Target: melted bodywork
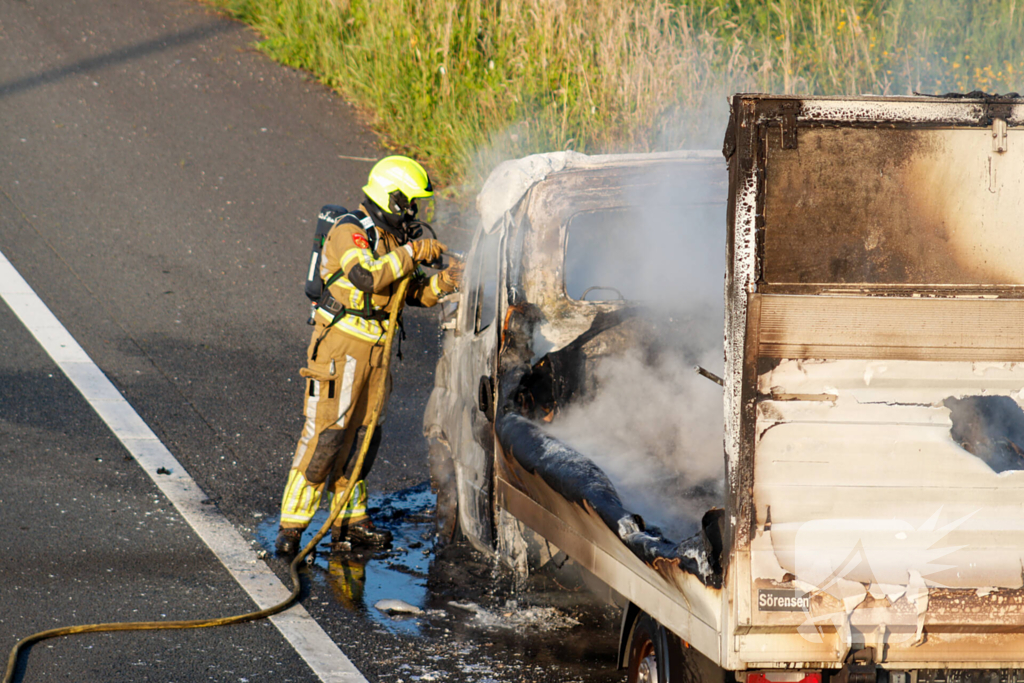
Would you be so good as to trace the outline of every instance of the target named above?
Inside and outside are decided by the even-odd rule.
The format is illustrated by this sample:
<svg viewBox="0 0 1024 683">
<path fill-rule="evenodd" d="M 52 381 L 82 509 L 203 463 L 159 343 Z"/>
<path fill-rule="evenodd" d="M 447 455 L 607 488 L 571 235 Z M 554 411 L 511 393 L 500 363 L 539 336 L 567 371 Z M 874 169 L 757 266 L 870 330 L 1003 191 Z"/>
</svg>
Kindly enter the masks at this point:
<svg viewBox="0 0 1024 683">
<path fill-rule="evenodd" d="M 727 289 L 726 438 L 729 485 L 726 567 L 728 662 L 747 667 L 840 667 L 851 653 L 869 647 L 875 664 L 894 669 L 1015 669 L 1024 665 L 1024 358 L 1024 248 L 1019 227 L 1024 184 L 1024 106 L 1018 99 L 846 99 L 737 96 L 724 151 L 730 159 L 730 257 Z"/>
<path fill-rule="evenodd" d="M 652 203 L 668 207 L 674 217 L 712 184 L 717 198 L 725 197 L 725 178 L 720 156 L 704 153 L 595 157 L 565 153 L 538 156 L 504 164 L 493 173 L 478 201 L 483 222 L 470 252 L 456 328 L 448 337 L 424 423 L 433 451 L 446 451 L 453 460 L 461 526 L 473 544 L 525 570 L 524 531 L 537 534 L 624 597 L 706 651 L 717 652 L 720 632 L 722 525 L 722 509 L 709 510 L 689 538 L 669 538 L 624 506 L 612 481 L 589 457 L 548 434 L 544 427 L 564 409 L 598 391 L 593 368 L 602 359 L 632 350 L 653 361 L 687 332 L 686 320 L 624 300 L 615 287 L 569 296 L 565 256 L 569 224 L 578 217 L 619 210 L 625 217 L 653 219 Z M 488 289 L 488 271 L 494 275 L 497 305 L 490 309 L 480 299 Z M 630 239 L 630 224 L 625 221 L 618 230 L 622 240 Z M 678 493 L 714 499 L 699 488 Z M 493 502 L 493 515 L 485 514 L 484 499 Z"/>
</svg>

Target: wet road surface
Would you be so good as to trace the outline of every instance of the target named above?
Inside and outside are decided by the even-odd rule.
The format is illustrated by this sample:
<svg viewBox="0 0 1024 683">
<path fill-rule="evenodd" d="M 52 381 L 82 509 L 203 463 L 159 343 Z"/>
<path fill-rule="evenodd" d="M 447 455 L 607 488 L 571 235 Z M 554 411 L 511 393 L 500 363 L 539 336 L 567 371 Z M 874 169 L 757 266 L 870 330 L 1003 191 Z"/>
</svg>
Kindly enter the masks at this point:
<svg viewBox="0 0 1024 683">
<path fill-rule="evenodd" d="M 388 551 L 331 552 L 329 543 L 322 540 L 308 572 L 311 595 L 303 604 L 320 619 L 334 619 L 347 612 L 368 621 L 372 633 L 393 635 L 377 652 L 384 656 L 379 681 L 541 681 L 545 680 L 622 681 L 623 673 L 614 671 L 619 613 L 596 600 L 582 584 L 566 584 L 567 576 L 543 572 L 519 584 L 511 572 L 461 542 L 440 548 L 436 544 L 433 513 L 434 496 L 426 483 L 396 492 L 371 496 L 370 505 L 377 523 L 393 532 L 395 541 Z M 257 536 L 261 546 L 271 552 L 278 520 L 271 518 L 258 525 Z M 385 602 L 398 600 L 419 612 L 388 612 Z M 321 510 L 304 539 L 308 541 L 328 516 Z M 285 563 L 273 558 L 280 572 Z"/>
<path fill-rule="evenodd" d="M 317 208 L 326 202 L 355 203 L 370 164 L 341 157 L 378 157 L 384 153 L 346 104 L 297 72 L 279 67 L 251 49 L 251 32 L 181 0 L 19 0 L 0 6 L 0 249 L 80 344 L 255 551 L 266 546 L 301 420 L 298 370 L 309 334 L 302 285 Z M 0 491 L 2 567 L 0 641 L 6 648 L 33 630 L 80 622 L 217 616 L 252 609 L 253 604 L 7 308 L 0 303 Z M 617 618 L 600 607 L 577 608 L 577 592 L 535 583 L 517 587 L 505 571 L 464 547 L 433 553 L 425 450 L 419 426 L 439 347 L 435 314 L 410 310 L 380 455 L 369 480 L 381 523 L 395 531 L 400 543 L 383 557 L 318 556 L 301 602 L 369 680 L 525 681 L 530 680 L 622 680 L 612 669 Z M 79 636 L 36 645 L 22 671 L 23 680 L 306 681 L 318 679 L 275 628 L 264 622 L 214 631 Z M 386 616 L 372 606 L 382 599 L 400 599 L 426 611 L 422 616 Z M 439 225 L 442 239 L 464 240 L 464 234 Z M 284 579 L 284 563 L 270 555 L 267 563 Z"/>
</svg>

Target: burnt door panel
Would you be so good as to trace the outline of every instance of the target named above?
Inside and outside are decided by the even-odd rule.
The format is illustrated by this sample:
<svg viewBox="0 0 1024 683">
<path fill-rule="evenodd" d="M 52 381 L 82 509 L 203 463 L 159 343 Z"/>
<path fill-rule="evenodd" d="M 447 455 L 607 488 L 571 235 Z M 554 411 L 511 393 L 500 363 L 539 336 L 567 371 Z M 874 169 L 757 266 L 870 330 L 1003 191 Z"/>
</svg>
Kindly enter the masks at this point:
<svg viewBox="0 0 1024 683">
<path fill-rule="evenodd" d="M 453 358 L 457 366 L 453 374 L 457 379 L 460 398 L 460 425 L 455 456 L 461 526 L 467 537 L 481 550 L 489 551 L 493 543 L 493 529 L 491 504 L 493 461 L 493 424 L 479 408 L 478 398 L 480 377 L 492 375 L 496 336 L 498 327 L 496 310 L 499 254 L 501 232 L 490 234 L 479 233 L 470 254 L 465 287 L 466 295 L 460 317 L 462 333 L 458 343 L 460 348 Z"/>
</svg>

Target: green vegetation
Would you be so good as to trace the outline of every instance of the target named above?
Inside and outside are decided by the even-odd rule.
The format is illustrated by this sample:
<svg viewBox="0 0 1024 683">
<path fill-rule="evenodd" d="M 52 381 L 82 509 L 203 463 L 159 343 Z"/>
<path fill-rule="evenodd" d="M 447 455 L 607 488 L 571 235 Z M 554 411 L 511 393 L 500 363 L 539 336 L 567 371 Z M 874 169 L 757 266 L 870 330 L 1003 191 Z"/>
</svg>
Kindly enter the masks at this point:
<svg viewBox="0 0 1024 683">
<path fill-rule="evenodd" d="M 443 182 L 474 181 L 499 159 L 566 147 L 586 152 L 643 151 L 719 144 L 727 94 L 738 91 L 832 94 L 899 94 L 981 90 L 1001 93 L 1020 87 L 1024 63 L 1024 17 L 1011 0 L 424 0 L 206 0 L 233 16 L 252 25 L 266 38 L 258 47 L 283 63 L 310 71 L 368 111 L 375 126 L 394 148 L 427 161 Z"/>
</svg>

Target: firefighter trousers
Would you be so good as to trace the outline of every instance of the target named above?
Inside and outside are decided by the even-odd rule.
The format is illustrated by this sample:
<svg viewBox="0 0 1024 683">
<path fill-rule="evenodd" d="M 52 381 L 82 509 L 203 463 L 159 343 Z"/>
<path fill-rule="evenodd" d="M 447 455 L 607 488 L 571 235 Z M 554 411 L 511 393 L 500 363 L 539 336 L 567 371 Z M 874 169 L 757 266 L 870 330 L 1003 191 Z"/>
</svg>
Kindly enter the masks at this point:
<svg viewBox="0 0 1024 683">
<path fill-rule="evenodd" d="M 282 528 L 305 529 L 319 507 L 324 491 L 329 493 L 329 506 L 335 495 L 341 495 L 348 484 L 380 390 L 383 373 L 383 347 L 359 340 L 332 329 L 324 338 L 317 351 L 317 360 L 311 359 L 301 373 L 306 378 L 304 402 L 305 423 L 296 449 L 283 496 L 280 524 Z M 346 526 L 367 519 L 367 493 L 364 479 L 370 470 L 379 447 L 385 413 L 382 409 L 363 467 L 350 499 L 335 522 L 335 526 Z M 392 387 L 389 375 L 385 383 L 384 406 Z"/>
</svg>

